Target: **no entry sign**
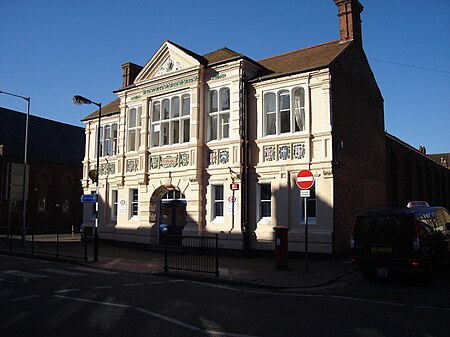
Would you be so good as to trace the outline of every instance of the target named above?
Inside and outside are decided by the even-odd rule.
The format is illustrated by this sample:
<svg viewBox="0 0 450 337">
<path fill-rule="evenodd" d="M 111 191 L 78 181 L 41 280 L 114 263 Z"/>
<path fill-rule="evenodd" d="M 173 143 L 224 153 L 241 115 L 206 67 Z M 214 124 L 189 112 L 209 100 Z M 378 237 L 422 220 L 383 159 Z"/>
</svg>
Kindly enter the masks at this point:
<svg viewBox="0 0 450 337">
<path fill-rule="evenodd" d="M 302 189 L 309 189 L 313 186 L 314 182 L 314 178 L 313 173 L 309 170 L 301 170 L 297 175 L 296 179 L 296 183 L 299 188 Z"/>
</svg>

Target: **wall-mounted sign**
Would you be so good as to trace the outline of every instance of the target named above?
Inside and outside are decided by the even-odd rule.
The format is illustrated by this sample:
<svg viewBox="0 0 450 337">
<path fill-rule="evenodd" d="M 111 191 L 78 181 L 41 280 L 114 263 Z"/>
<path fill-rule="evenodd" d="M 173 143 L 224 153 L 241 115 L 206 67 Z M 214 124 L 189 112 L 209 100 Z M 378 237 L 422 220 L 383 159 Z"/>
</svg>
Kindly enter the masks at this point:
<svg viewBox="0 0 450 337">
<path fill-rule="evenodd" d="M 125 215 L 127 210 L 126 207 L 126 200 L 125 198 L 121 198 L 119 201 L 118 205 L 119 207 L 119 214 L 124 215 Z"/>
<path fill-rule="evenodd" d="M 229 196 L 227 200 L 227 215 L 232 215 L 236 214 L 237 210 L 237 197 L 233 196 Z"/>
</svg>

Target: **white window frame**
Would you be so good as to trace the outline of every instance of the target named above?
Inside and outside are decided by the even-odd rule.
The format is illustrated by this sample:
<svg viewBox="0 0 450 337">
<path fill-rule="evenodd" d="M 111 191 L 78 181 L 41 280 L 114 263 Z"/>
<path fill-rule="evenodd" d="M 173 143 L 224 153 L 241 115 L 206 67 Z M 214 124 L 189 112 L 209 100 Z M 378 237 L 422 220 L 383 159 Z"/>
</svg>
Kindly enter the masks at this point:
<svg viewBox="0 0 450 337">
<path fill-rule="evenodd" d="M 139 191 L 137 188 L 133 188 L 129 190 L 130 210 L 130 219 L 137 219 L 139 214 Z M 136 198 L 136 199 L 134 198 L 135 196 Z"/>
<path fill-rule="evenodd" d="M 256 218 L 258 223 L 265 223 L 267 224 L 272 222 L 272 216 L 273 212 L 272 208 L 273 204 L 272 199 L 273 194 L 272 193 L 272 186 L 271 182 L 263 182 L 265 181 L 257 183 L 256 192 Z M 262 199 L 262 186 L 264 185 L 269 185 L 270 189 L 270 199 Z M 270 216 L 263 216 L 262 212 L 263 210 L 263 203 L 270 203 Z"/>
<path fill-rule="evenodd" d="M 109 123 L 100 126 L 100 157 L 115 155 L 119 152 L 117 152 L 118 128 L 118 123 Z M 98 136 L 94 139 L 97 145 Z M 109 129 L 109 135 L 105 130 Z M 96 129 L 98 133 L 98 125 Z"/>
<path fill-rule="evenodd" d="M 225 192 L 224 185 L 222 184 L 212 184 L 211 187 L 211 218 L 212 222 L 219 223 L 223 223 L 224 221 L 225 205 Z M 218 204 L 222 204 L 222 214 L 217 216 L 216 211 L 216 207 Z M 222 193 L 222 199 L 217 199 L 216 196 L 216 191 L 217 189 L 221 189 Z"/>
<path fill-rule="evenodd" d="M 231 92 L 229 87 L 222 87 L 209 90 L 208 95 L 207 137 L 207 141 L 215 141 L 224 139 L 228 139 L 230 136 L 230 121 L 231 99 Z M 224 104 L 223 99 L 226 92 L 228 96 L 227 104 Z"/>
<path fill-rule="evenodd" d="M 289 134 L 306 132 L 307 118 L 306 113 L 307 91 L 305 87 L 300 85 L 287 88 L 282 88 L 275 90 L 270 90 L 263 92 L 263 137 L 285 134 Z M 283 123 L 282 115 L 288 113 L 289 113 L 289 130 L 282 131 Z M 269 134 L 268 121 L 269 116 L 275 119 L 275 131 Z M 274 97 L 275 107 L 267 105 L 269 101 L 268 96 Z M 283 107 L 282 102 L 288 102 L 289 106 Z M 289 94 L 289 100 L 287 101 L 282 99 Z M 300 96 L 293 96 L 298 91 L 300 91 Z"/>
<path fill-rule="evenodd" d="M 117 221 L 118 209 L 118 190 L 116 189 L 112 189 L 111 192 L 111 206 L 110 204 L 111 210 L 111 220 L 113 221 Z"/>
<path fill-rule="evenodd" d="M 191 96 L 187 93 L 181 93 L 179 94 L 170 96 L 166 96 L 152 100 L 149 103 L 150 118 L 149 129 L 149 141 L 150 147 L 159 147 L 187 143 L 190 141 L 190 134 Z M 156 113 L 156 107 L 159 107 L 159 117 Z M 167 111 L 165 114 L 163 108 L 167 105 Z M 188 102 L 187 106 L 184 104 Z"/>
<path fill-rule="evenodd" d="M 127 152 L 138 151 L 140 144 L 141 121 L 142 117 L 142 106 L 137 106 L 128 108 L 127 121 Z M 132 141 L 130 136 L 134 132 L 134 142 Z"/>
</svg>

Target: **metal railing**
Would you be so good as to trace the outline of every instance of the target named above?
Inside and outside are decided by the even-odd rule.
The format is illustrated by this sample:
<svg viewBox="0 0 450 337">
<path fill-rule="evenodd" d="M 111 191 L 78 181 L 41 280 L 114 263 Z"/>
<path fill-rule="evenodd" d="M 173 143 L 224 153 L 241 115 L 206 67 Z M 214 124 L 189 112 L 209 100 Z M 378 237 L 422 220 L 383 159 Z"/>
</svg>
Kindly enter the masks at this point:
<svg viewBox="0 0 450 337">
<path fill-rule="evenodd" d="M 25 236 L 21 234 L 22 227 L 14 227 L 0 226 L 0 252 L 15 254 L 52 256 L 58 259 L 68 259 L 88 261 L 88 240 L 86 236 L 86 231 L 77 233 L 70 230 L 63 230 L 57 227 L 53 228 L 49 227 L 29 228 Z"/>
<path fill-rule="evenodd" d="M 166 235 L 163 237 L 165 256 L 165 260 L 164 271 L 171 269 L 199 272 L 212 273 L 219 277 L 218 241 L 218 234 L 214 236 L 188 236 Z"/>
</svg>

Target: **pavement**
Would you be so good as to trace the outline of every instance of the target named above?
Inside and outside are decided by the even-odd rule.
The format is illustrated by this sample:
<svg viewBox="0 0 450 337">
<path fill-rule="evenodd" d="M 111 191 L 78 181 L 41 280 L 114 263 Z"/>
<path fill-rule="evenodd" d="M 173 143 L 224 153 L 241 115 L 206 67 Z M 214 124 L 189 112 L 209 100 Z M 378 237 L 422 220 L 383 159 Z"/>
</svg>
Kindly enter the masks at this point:
<svg viewBox="0 0 450 337">
<path fill-rule="evenodd" d="M 275 259 L 274 252 L 250 252 L 249 256 L 244 256 L 239 252 L 219 253 L 219 276 L 207 273 L 174 270 L 164 271 L 164 251 L 160 249 L 152 249 L 147 247 L 125 246 L 114 243 L 100 242 L 98 262 L 88 262 L 88 266 L 103 269 L 145 274 L 151 274 L 188 279 L 206 282 L 242 285 L 276 289 L 308 288 L 325 285 L 353 272 L 349 256 L 345 255 L 337 257 L 311 254 L 308 255 L 307 272 L 304 254 L 289 254 L 287 260 L 287 269 L 277 269 Z"/>
</svg>

